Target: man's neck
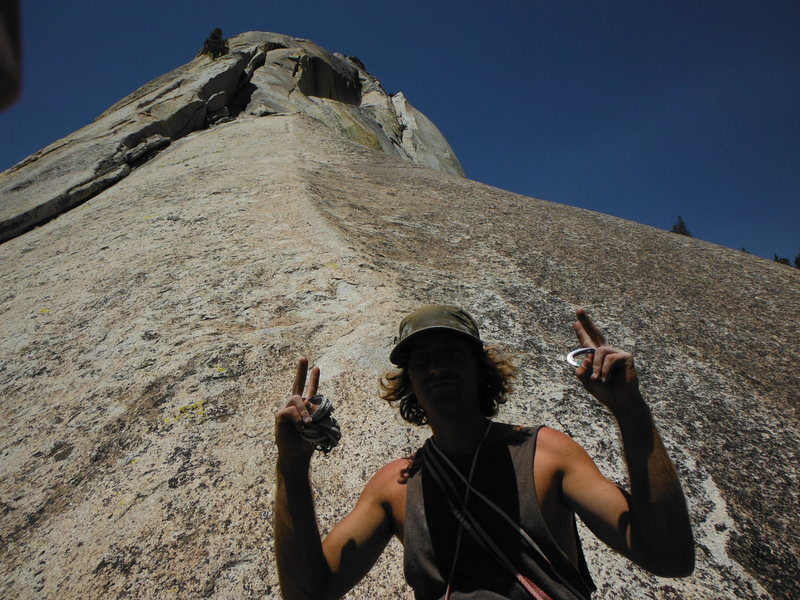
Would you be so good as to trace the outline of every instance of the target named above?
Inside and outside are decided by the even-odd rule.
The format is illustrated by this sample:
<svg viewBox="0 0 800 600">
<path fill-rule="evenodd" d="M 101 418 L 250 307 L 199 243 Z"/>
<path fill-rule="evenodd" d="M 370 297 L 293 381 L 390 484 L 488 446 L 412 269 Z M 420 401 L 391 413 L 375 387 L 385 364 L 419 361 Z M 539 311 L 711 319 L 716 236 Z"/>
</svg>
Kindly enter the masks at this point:
<svg viewBox="0 0 800 600">
<path fill-rule="evenodd" d="M 433 434 L 433 438 L 437 445 L 442 451 L 451 456 L 465 456 L 473 454 L 484 439 L 491 424 L 489 419 L 480 415 L 476 417 L 457 422 L 449 421 L 443 424 L 430 423 Z"/>
</svg>

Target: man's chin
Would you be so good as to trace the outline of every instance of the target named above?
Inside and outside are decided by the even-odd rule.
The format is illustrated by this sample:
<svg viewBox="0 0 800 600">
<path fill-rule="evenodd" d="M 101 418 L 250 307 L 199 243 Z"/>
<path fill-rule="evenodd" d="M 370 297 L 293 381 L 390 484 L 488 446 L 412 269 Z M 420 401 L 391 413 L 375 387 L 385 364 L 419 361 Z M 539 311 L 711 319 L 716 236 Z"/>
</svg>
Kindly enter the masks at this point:
<svg viewBox="0 0 800 600">
<path fill-rule="evenodd" d="M 431 401 L 437 408 L 444 409 L 458 409 L 463 407 L 464 402 L 462 394 L 458 393 L 457 389 L 442 386 L 431 391 L 429 397 Z"/>
</svg>

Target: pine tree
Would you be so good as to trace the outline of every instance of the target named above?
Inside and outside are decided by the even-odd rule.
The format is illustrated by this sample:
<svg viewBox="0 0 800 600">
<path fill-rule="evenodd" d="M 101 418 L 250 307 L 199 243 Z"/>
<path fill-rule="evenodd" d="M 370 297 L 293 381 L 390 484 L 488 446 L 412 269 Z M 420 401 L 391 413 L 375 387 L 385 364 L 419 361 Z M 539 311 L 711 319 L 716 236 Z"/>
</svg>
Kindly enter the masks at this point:
<svg viewBox="0 0 800 600">
<path fill-rule="evenodd" d="M 209 56 L 214 59 L 229 53 L 229 47 L 227 41 L 222 36 L 222 30 L 216 27 L 205 41 L 200 53 Z"/>
<path fill-rule="evenodd" d="M 679 214 L 678 223 L 674 224 L 671 231 L 678 234 L 693 237 L 691 233 L 688 229 L 685 222 Z"/>
<path fill-rule="evenodd" d="M 792 266 L 789 258 L 783 257 L 778 256 L 776 252 L 773 255 L 773 261 L 783 265 Z M 795 257 L 793 262 L 793 266 L 798 269 L 800 269 L 800 252 Z"/>
</svg>

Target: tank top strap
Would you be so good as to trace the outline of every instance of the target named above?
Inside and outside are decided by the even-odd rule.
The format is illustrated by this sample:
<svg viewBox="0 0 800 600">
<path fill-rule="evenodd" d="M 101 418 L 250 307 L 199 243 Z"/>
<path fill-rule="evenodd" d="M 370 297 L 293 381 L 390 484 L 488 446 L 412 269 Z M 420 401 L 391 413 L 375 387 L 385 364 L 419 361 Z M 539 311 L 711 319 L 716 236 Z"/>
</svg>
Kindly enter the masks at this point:
<svg viewBox="0 0 800 600">
<path fill-rule="evenodd" d="M 573 529 L 578 556 L 578 564 L 577 568 L 556 542 L 546 524 L 537 499 L 534 478 L 534 464 L 538 435 L 544 425 L 527 428 L 530 435 L 522 444 L 508 446 L 517 478 L 520 499 L 533 499 L 533 501 L 520 502 L 520 524 L 537 542 L 552 564 L 582 597 L 588 597 L 596 588 L 593 582 L 586 563 L 574 515 L 573 519 Z"/>
</svg>

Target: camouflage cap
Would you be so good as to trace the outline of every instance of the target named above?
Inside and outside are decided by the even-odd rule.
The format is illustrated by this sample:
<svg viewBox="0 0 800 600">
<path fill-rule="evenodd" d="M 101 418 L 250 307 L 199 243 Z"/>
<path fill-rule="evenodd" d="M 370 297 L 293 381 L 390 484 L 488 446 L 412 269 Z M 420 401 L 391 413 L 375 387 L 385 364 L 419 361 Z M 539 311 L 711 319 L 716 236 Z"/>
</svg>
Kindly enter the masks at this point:
<svg viewBox="0 0 800 600">
<path fill-rule="evenodd" d="M 450 330 L 462 334 L 482 345 L 478 328 L 473 318 L 465 311 L 459 307 L 448 305 L 425 305 L 403 319 L 400 324 L 399 334 L 395 339 L 395 346 L 390 354 L 390 361 L 394 364 L 400 366 L 404 363 L 411 338 L 423 332 L 438 329 Z"/>
</svg>

